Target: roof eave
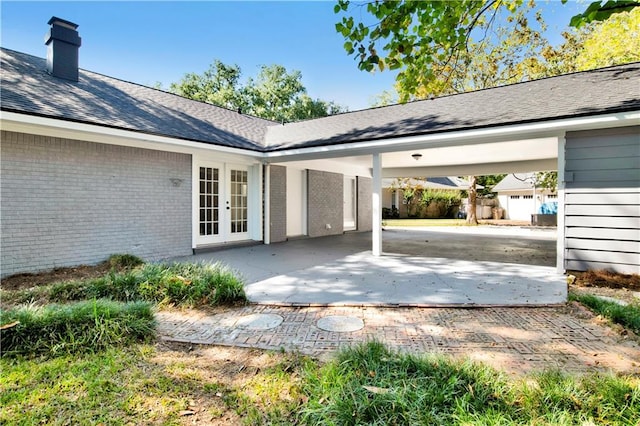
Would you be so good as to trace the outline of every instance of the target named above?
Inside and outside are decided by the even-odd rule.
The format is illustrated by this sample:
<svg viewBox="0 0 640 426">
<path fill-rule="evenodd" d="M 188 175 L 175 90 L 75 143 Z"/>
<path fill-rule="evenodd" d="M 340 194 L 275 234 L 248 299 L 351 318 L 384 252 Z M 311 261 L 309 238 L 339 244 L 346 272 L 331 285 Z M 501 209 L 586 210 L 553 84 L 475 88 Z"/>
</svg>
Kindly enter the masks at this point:
<svg viewBox="0 0 640 426">
<path fill-rule="evenodd" d="M 192 152 L 196 150 L 213 151 L 220 152 L 234 156 L 252 157 L 258 160 L 262 159 L 263 153 L 258 150 L 253 150 L 234 147 L 203 141 L 192 140 L 145 132 L 71 120 L 30 114 L 2 109 L 0 113 L 0 120 L 3 130 L 35 134 L 39 135 L 84 140 L 89 142 L 104 143 L 127 146 L 134 146 L 144 148 L 174 152 Z"/>
</svg>

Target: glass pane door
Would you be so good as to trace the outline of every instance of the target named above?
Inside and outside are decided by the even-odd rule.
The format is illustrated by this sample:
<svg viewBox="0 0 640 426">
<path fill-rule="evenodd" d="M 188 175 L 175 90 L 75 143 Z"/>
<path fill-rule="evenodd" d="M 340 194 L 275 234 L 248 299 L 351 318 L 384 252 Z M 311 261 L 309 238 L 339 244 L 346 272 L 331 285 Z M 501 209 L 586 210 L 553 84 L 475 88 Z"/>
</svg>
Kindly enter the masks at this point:
<svg viewBox="0 0 640 426">
<path fill-rule="evenodd" d="M 207 237 L 218 236 L 220 232 L 220 210 L 219 206 L 220 198 L 220 169 L 212 167 L 199 167 L 199 233 L 200 237 Z"/>
<path fill-rule="evenodd" d="M 233 234 L 248 233 L 248 211 L 247 207 L 248 181 L 248 174 L 246 170 L 238 170 L 230 169 L 230 192 L 229 196 L 230 202 L 230 233 Z"/>
</svg>

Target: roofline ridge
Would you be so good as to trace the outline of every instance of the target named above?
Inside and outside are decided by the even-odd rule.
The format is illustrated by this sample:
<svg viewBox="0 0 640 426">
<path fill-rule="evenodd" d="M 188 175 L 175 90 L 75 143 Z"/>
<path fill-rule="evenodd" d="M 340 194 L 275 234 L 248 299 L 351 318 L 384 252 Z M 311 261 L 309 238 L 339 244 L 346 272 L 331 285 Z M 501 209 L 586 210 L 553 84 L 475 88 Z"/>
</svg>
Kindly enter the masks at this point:
<svg viewBox="0 0 640 426">
<path fill-rule="evenodd" d="M 277 124 L 281 124 L 281 123 L 259 117 L 249 114 L 244 113 L 240 113 L 237 111 L 226 107 L 203 101 L 189 98 L 169 91 L 149 86 L 144 84 L 131 81 L 125 80 L 121 78 L 111 76 L 98 72 L 80 68 L 80 70 L 97 75 L 110 79 L 119 81 L 125 83 L 135 85 L 147 89 L 152 90 L 186 100 L 190 102 L 194 102 L 212 107 L 217 108 L 224 110 L 247 117 L 252 118 L 258 119 L 270 123 Z"/>
<path fill-rule="evenodd" d="M 546 76 L 531 80 L 521 81 L 513 83 L 478 89 L 457 93 L 453 93 L 430 98 L 412 100 L 402 103 L 396 103 L 388 105 L 375 106 L 373 107 L 350 111 L 341 112 L 323 117 L 313 118 L 309 118 L 285 124 L 294 124 L 323 119 L 349 114 L 358 113 L 380 109 L 401 106 L 423 102 L 431 101 L 485 91 L 501 88 L 509 87 L 551 79 L 570 76 L 572 75 L 588 73 L 614 68 L 625 67 L 631 65 L 640 65 L 640 61 L 634 61 L 634 62 L 595 68 L 587 70 L 572 71 L 572 72 L 562 74 Z"/>
<path fill-rule="evenodd" d="M 174 96 L 191 102 L 195 102 L 228 111 L 238 114 L 238 112 L 232 109 L 218 105 L 190 98 L 164 90 L 149 86 L 141 83 L 135 82 L 112 76 L 99 72 L 79 67 L 79 70 L 85 72 L 101 76 L 108 79 L 114 80 L 144 88 L 157 91 L 165 94 Z M 39 60 L 46 60 L 46 58 L 12 49 L 4 47 L 0 47 L 0 49 L 17 53 L 17 54 L 26 55 Z M 269 123 L 274 125 L 278 125 L 282 123 L 251 115 L 251 114 L 240 113 L 240 115 L 251 118 L 255 118 Z"/>
</svg>

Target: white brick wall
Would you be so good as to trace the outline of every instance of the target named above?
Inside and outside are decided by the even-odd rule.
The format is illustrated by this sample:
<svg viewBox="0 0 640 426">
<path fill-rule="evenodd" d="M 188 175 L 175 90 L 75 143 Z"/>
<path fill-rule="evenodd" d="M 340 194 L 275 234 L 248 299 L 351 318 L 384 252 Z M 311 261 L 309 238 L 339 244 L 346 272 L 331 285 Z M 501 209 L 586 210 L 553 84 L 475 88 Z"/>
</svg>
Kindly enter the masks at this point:
<svg viewBox="0 0 640 426">
<path fill-rule="evenodd" d="M 29 272 L 63 266 L 98 263 L 114 253 L 131 253 L 147 259 L 155 259 L 191 253 L 191 155 L 100 144 L 2 131 L 0 146 L 0 190 L 1 252 L 0 275 L 5 276 L 21 272 Z M 183 179 L 179 188 L 171 183 L 171 178 Z"/>
<path fill-rule="evenodd" d="M 309 170 L 308 175 L 308 233 L 310 237 L 317 237 L 321 236 L 342 234 L 344 230 L 344 220 L 343 211 L 344 205 L 343 190 L 344 180 L 342 174 L 313 170 Z M 331 226 L 331 229 L 327 229 L 327 224 Z"/>
<path fill-rule="evenodd" d="M 357 198 L 358 202 L 358 211 L 357 209 L 358 216 L 357 227 L 358 231 L 372 231 L 372 178 L 357 177 L 357 188 L 358 194 Z"/>
<path fill-rule="evenodd" d="M 287 237 L 286 232 L 286 193 L 287 189 L 286 184 L 286 167 L 282 166 L 270 165 L 270 195 L 271 199 L 270 204 L 270 241 L 273 243 L 286 241 Z"/>
</svg>

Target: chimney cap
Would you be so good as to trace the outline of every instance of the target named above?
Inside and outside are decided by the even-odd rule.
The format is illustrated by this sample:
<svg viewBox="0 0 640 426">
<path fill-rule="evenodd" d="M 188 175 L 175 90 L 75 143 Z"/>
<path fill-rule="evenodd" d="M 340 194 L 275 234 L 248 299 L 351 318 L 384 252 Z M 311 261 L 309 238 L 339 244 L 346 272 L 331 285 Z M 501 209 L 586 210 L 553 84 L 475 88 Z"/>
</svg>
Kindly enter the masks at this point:
<svg viewBox="0 0 640 426">
<path fill-rule="evenodd" d="M 49 25 L 58 24 L 62 26 L 66 27 L 70 29 L 75 30 L 78 28 L 78 25 L 72 22 L 59 18 L 55 16 L 52 16 L 50 20 L 48 22 Z"/>
</svg>

